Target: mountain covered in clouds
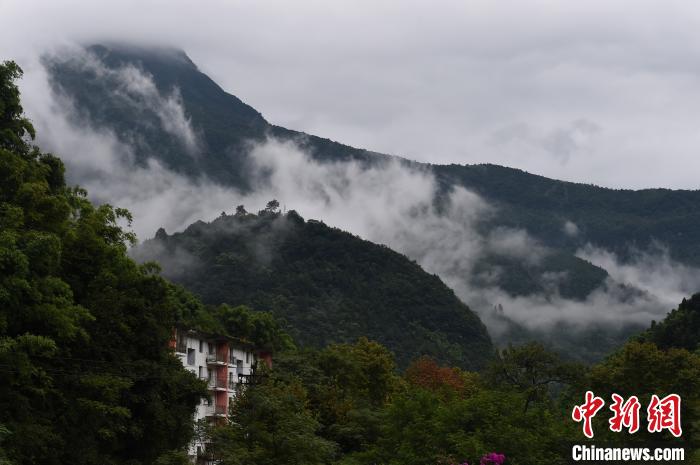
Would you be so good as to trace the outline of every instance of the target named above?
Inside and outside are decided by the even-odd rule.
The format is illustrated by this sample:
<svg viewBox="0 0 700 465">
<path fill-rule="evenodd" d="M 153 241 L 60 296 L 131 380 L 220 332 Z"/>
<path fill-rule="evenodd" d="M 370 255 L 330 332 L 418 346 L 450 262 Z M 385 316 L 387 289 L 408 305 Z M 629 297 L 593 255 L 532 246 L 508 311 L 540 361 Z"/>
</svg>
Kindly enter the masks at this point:
<svg viewBox="0 0 700 465">
<path fill-rule="evenodd" d="M 148 158 L 155 158 L 174 171 L 195 178 L 205 176 L 214 182 L 246 189 L 251 188 L 246 170 L 248 146 L 269 137 L 298 140 L 318 158 L 332 161 L 354 159 L 369 161 L 379 155 L 269 124 L 258 111 L 225 91 L 199 70 L 183 51 L 174 49 L 95 45 L 87 48 L 87 54 L 79 54 L 45 57 L 44 62 L 52 77 L 52 85 L 72 100 L 77 112 L 76 118 L 95 126 L 108 128 L 133 145 L 137 163 L 145 164 Z M 184 112 L 177 113 L 181 105 Z"/>
<path fill-rule="evenodd" d="M 437 276 L 428 274 L 416 263 L 386 247 L 377 245 L 317 221 L 306 221 L 293 210 L 285 215 L 271 208 L 253 215 L 240 210 L 234 215 L 223 215 L 210 223 L 196 222 L 183 232 L 169 235 L 163 230 L 133 250 L 132 254 L 141 261 L 155 261 L 161 264 L 165 276 L 191 290 L 209 304 L 235 303 L 270 311 L 285 322 L 294 338 L 304 346 L 323 347 L 327 344 L 356 341 L 361 335 L 378 341 L 393 351 L 399 364 L 405 367 L 412 360 L 426 353 L 443 362 L 471 369 L 481 368 L 492 353 L 491 340 L 482 322 Z"/>
<path fill-rule="evenodd" d="M 121 137 L 135 143 L 138 162 L 143 163 L 149 158 L 155 158 L 171 169 L 195 178 L 205 176 L 214 181 L 241 188 L 250 188 L 246 171 L 248 146 L 269 137 L 293 141 L 317 160 L 333 162 L 355 160 L 367 163 L 378 163 L 394 157 L 348 146 L 337 142 L 270 124 L 258 111 L 225 91 L 199 70 L 183 51 L 172 49 L 96 45 L 86 48 L 97 62 L 90 66 L 83 57 L 57 56 L 45 58 L 55 88 L 72 100 L 81 118 L 93 125 L 112 129 Z M 552 180 L 516 169 L 489 164 L 473 165 L 431 165 L 405 160 L 408 165 L 428 169 L 434 172 L 442 189 L 448 190 L 453 186 L 464 186 L 498 206 L 500 213 L 493 224 L 522 228 L 546 245 L 573 252 L 584 242 L 591 242 L 625 256 L 631 254 L 631 246 L 642 248 L 655 241 L 671 245 L 671 256 L 688 264 L 700 265 L 700 191 L 659 189 L 629 190 L 603 188 L 591 185 Z M 149 93 L 181 103 L 185 117 L 191 125 L 196 141 L 190 143 L 182 135 L 187 129 L 161 123 L 167 118 L 178 119 L 148 107 Z M 128 70 L 143 70 L 152 82 L 140 83 L 143 77 Z"/>
<path fill-rule="evenodd" d="M 54 54 L 43 58 L 51 87 L 71 125 L 100 135 L 90 140 L 81 131 L 75 140 L 108 141 L 98 147 L 55 146 L 55 150 L 65 154 L 75 181 L 104 196 L 102 200 L 132 209 L 138 224 L 150 224 L 140 236 L 151 237 L 159 225 L 177 231 L 202 218 L 208 219 L 241 203 L 257 205 L 274 197 L 301 213 L 389 247 L 417 261 L 427 272 L 438 275 L 468 306 L 478 312 L 497 343 L 538 339 L 578 358 L 593 360 L 663 315 L 684 296 L 699 290 L 700 242 L 700 192 L 662 189 L 620 190 L 554 180 L 498 165 L 432 165 L 356 148 L 271 124 L 257 110 L 220 88 L 180 50 L 97 44 L 79 52 Z M 103 148 L 118 144 L 120 148 L 105 155 Z"/>
<path fill-rule="evenodd" d="M 353 161 L 366 165 L 381 164 L 396 157 L 354 148 L 333 141 L 272 125 L 256 110 L 222 89 L 196 67 L 184 52 L 172 49 L 90 46 L 86 55 L 54 57 L 45 60 L 56 90 L 70 99 L 76 110 L 75 118 L 84 124 L 108 129 L 132 146 L 136 164 L 144 165 L 152 158 L 173 171 L 193 179 L 206 179 L 245 191 L 255 189 L 250 172 L 250 147 L 271 138 L 292 142 L 316 161 L 327 163 Z M 409 167 L 434 171 L 438 183 L 438 199 L 454 186 L 464 186 L 497 203 L 502 213 L 483 227 L 525 227 L 534 237 L 546 237 L 545 244 L 552 242 L 564 251 L 554 251 L 545 262 L 532 267 L 521 261 L 502 256 L 479 262 L 477 280 L 487 279 L 514 295 L 538 293 L 552 286 L 544 273 L 560 275 L 558 291 L 565 297 L 583 298 L 606 279 L 608 273 L 571 253 L 580 241 L 562 232 L 569 217 L 565 208 L 555 208 L 551 198 L 558 195 L 556 187 L 539 185 L 540 179 L 522 172 L 489 165 L 467 166 L 430 166 L 401 159 Z M 525 192 L 532 184 L 536 192 Z M 538 209 L 537 202 L 548 204 Z"/>
</svg>

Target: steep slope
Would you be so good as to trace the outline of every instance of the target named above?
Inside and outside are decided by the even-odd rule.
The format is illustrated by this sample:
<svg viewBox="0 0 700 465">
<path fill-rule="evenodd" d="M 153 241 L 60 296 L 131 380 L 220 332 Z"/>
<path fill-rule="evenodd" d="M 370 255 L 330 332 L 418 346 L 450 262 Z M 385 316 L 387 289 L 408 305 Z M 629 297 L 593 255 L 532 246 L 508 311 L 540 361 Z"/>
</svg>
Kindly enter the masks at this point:
<svg viewBox="0 0 700 465">
<path fill-rule="evenodd" d="M 114 131 L 120 139 L 128 141 L 135 147 L 136 162 L 144 164 L 149 157 L 155 158 L 174 171 L 196 178 L 203 175 L 222 184 L 245 189 L 249 187 L 246 174 L 247 147 L 250 142 L 263 140 L 267 136 L 296 140 L 322 159 L 369 159 L 369 153 L 333 142 L 271 125 L 256 110 L 225 91 L 197 68 L 183 51 L 167 48 L 147 48 L 120 45 L 116 46 L 94 45 L 86 48 L 86 54 L 44 58 L 44 64 L 52 76 L 55 89 L 73 101 L 81 122 Z M 168 127 L 162 120 L 180 115 L 162 115 L 149 100 L 158 98 L 182 105 L 196 132 L 196 144 L 189 146 L 177 137 L 182 128 Z M 154 88 L 145 82 L 142 73 L 152 79 Z"/>
<path fill-rule="evenodd" d="M 305 221 L 293 211 L 285 215 L 266 210 L 257 215 L 245 214 L 225 215 L 210 223 L 197 222 L 181 233 L 168 235 L 162 230 L 151 240 L 145 242 L 132 253 L 140 260 L 153 260 L 160 263 L 166 276 L 190 289 L 208 303 L 244 304 L 259 310 L 268 310 L 286 321 L 293 336 L 301 343 L 319 347 L 332 342 L 352 342 L 362 335 L 377 340 L 395 352 L 399 364 L 405 366 L 410 360 L 423 354 L 431 355 L 442 361 L 470 368 L 480 368 L 490 355 L 492 346 L 485 328 L 477 316 L 446 287 L 437 276 L 426 273 L 414 262 L 386 247 L 377 245 L 316 221 Z"/>
<path fill-rule="evenodd" d="M 683 299 L 677 309 L 673 309 L 663 320 L 657 323 L 653 321 L 650 328 L 639 336 L 640 341 L 645 341 L 652 342 L 662 349 L 675 348 L 687 349 L 688 351 L 700 353 L 700 293 L 692 296 L 688 299 Z"/>
<path fill-rule="evenodd" d="M 199 70 L 182 51 L 171 49 L 95 45 L 87 48 L 87 54 L 45 58 L 45 64 L 52 76 L 55 89 L 73 101 L 80 122 L 114 131 L 120 139 L 131 143 L 137 163 L 144 164 L 152 157 L 171 169 L 194 179 L 204 176 L 217 182 L 244 190 L 250 188 L 248 168 L 248 148 L 250 143 L 271 136 L 281 140 L 292 140 L 317 160 L 334 162 L 352 160 L 365 164 L 380 163 L 395 157 L 353 148 L 342 144 L 269 124 L 257 111 L 226 92 Z M 566 273 L 558 292 L 565 297 L 581 299 L 602 283 L 607 276 L 606 272 L 572 255 L 572 249 L 553 254 L 546 266 L 524 269 L 522 265 L 494 258 L 478 264 L 482 270 L 503 276 L 498 285 L 512 295 L 524 295 L 543 292 L 547 273 Z M 515 224 L 536 230 L 543 223 L 551 222 L 552 218 L 542 221 L 541 215 L 531 218 L 527 216 L 529 211 L 518 206 L 515 216 L 510 215 L 508 203 L 500 207 L 505 213 L 494 219 L 493 226 Z M 193 128 L 197 142 L 195 146 L 189 146 L 162 120 L 164 116 L 173 118 L 185 116 Z M 465 185 L 491 200 L 490 192 L 471 182 L 465 182 L 435 166 L 435 171 L 445 193 L 454 185 Z M 156 98 L 168 101 L 173 99 L 183 107 L 186 115 L 161 115 L 156 110 L 157 105 L 143 105 Z M 424 170 L 427 165 L 401 160 L 408 166 Z M 151 79 L 155 89 L 143 83 L 143 74 Z"/>
<path fill-rule="evenodd" d="M 523 228 L 547 245 L 572 251 L 587 242 L 612 250 L 624 257 L 630 253 L 630 246 L 644 248 L 654 240 L 669 246 L 672 258 L 688 264 L 700 265 L 700 190 L 647 189 L 639 190 L 611 189 L 591 185 L 553 180 L 516 169 L 486 164 L 482 165 L 432 165 L 433 170 L 445 185 L 462 185 L 487 198 L 502 210 L 496 221 L 501 225 Z M 572 221 L 578 229 L 576 234 L 561 234 L 566 221 Z"/>
</svg>

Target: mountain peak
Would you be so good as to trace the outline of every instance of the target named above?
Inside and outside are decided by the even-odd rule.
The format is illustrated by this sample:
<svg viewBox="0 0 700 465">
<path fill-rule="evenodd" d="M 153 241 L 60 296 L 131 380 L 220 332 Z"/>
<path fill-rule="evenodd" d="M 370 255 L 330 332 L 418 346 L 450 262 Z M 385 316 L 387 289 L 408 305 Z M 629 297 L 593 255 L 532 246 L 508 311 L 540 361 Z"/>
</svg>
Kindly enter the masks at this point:
<svg viewBox="0 0 700 465">
<path fill-rule="evenodd" d="M 179 67 L 188 68 L 192 70 L 198 70 L 195 64 L 183 50 L 175 47 L 161 46 L 156 45 L 148 46 L 125 43 L 100 43 L 86 46 L 85 49 L 99 58 L 106 64 L 115 66 L 115 65 L 139 62 L 151 63 L 156 62 L 162 65 L 168 65 L 174 67 Z"/>
</svg>

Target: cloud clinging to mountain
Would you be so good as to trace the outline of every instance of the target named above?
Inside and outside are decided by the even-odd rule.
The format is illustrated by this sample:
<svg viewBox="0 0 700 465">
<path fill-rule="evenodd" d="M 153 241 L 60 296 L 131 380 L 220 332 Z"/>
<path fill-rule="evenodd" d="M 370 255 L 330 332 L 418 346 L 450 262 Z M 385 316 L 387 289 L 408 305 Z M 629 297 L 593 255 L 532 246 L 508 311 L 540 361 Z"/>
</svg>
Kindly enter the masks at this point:
<svg viewBox="0 0 700 465">
<path fill-rule="evenodd" d="M 553 2 L 534 0 L 510 2 L 439 0 L 435 2 L 350 1 L 322 2 L 317 0 L 254 2 L 194 2 L 175 0 L 166 2 L 10 0 L 0 3 L 0 56 L 17 58 L 32 73 L 31 58 L 57 44 L 73 41 L 126 40 L 182 47 L 217 82 L 258 109 L 273 123 L 317 134 L 357 146 L 432 162 L 494 162 L 557 178 L 620 187 L 697 187 L 699 136 L 695 123 L 700 116 L 696 58 L 700 41 L 700 7 L 692 2 L 617 1 Z"/>
</svg>

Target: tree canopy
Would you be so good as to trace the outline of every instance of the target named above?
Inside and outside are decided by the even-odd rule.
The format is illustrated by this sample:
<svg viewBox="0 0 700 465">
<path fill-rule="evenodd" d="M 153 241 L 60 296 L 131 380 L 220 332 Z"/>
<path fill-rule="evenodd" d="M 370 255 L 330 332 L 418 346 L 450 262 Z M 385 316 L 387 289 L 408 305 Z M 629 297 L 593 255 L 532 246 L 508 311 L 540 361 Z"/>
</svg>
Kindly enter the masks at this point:
<svg viewBox="0 0 700 465">
<path fill-rule="evenodd" d="M 0 453 L 11 463 L 74 464 L 145 464 L 184 448 L 192 434 L 192 413 L 201 396 L 206 395 L 205 386 L 186 370 L 167 348 L 182 302 L 169 283 L 153 273 L 151 267 L 138 265 L 125 254 L 133 235 L 119 226 L 119 220 L 130 221 L 128 212 L 108 205 L 96 206 L 87 200 L 85 191 L 66 186 L 62 160 L 31 145 L 35 130 L 23 114 L 16 82 L 22 71 L 13 61 L 0 64 L 0 372 Z"/>
</svg>

